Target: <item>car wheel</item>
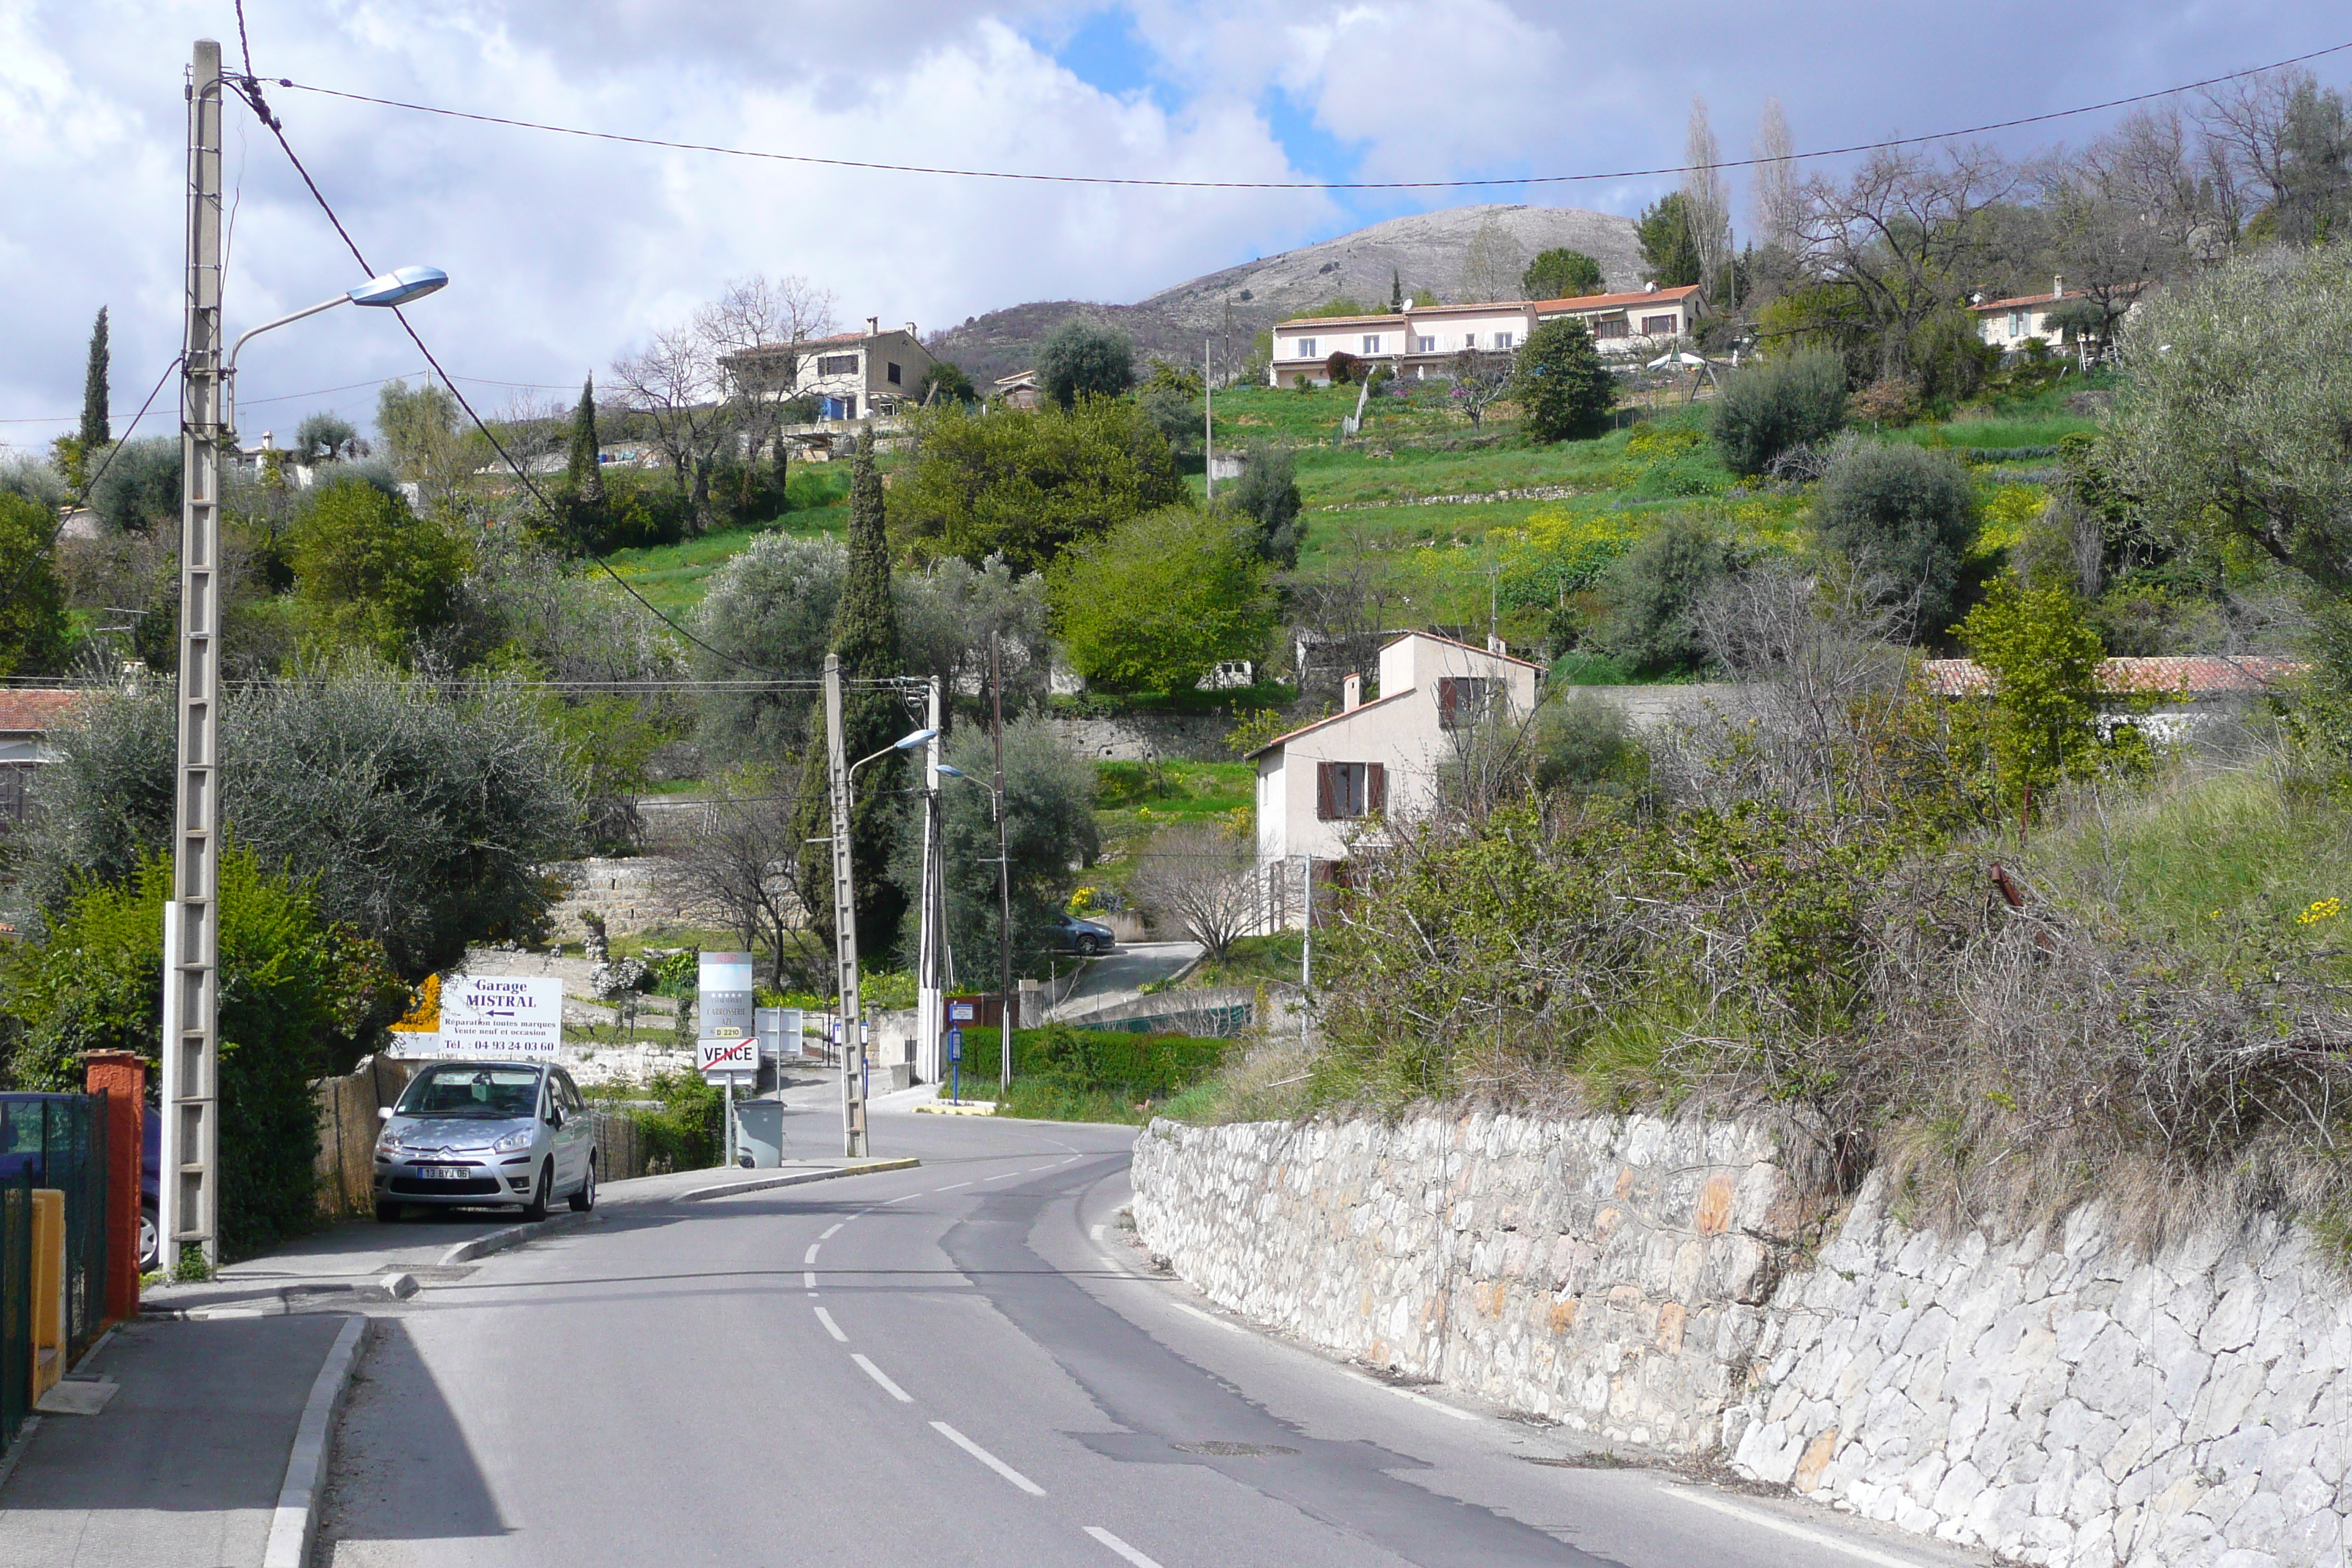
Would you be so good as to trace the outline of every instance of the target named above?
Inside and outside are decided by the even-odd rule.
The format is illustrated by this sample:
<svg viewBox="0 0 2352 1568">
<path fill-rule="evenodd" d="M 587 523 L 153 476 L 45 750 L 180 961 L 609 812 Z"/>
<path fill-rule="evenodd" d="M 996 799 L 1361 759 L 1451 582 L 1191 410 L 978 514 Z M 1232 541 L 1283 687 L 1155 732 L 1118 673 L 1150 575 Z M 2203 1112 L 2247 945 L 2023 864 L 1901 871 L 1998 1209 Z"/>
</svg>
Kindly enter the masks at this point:
<svg viewBox="0 0 2352 1568">
<path fill-rule="evenodd" d="M 588 1163 L 581 1185 L 571 1196 L 569 1202 L 572 1211 L 582 1213 L 591 1212 L 594 1207 L 596 1171 L 595 1162 L 593 1155 Z"/>
<path fill-rule="evenodd" d="M 156 1208 L 152 1205 L 142 1203 L 139 1228 L 139 1269 L 142 1273 L 154 1271 L 160 1266 L 160 1231 Z"/>
<path fill-rule="evenodd" d="M 522 1211 L 526 1220 L 536 1221 L 546 1217 L 549 1211 L 552 1183 L 552 1162 L 542 1163 L 533 1188 L 531 1199 Z"/>
<path fill-rule="evenodd" d="M 1091 934 L 1083 934 L 1076 941 L 1076 950 L 1081 956 L 1092 957 L 1099 955 L 1103 950 L 1103 944 L 1100 939 Z"/>
<path fill-rule="evenodd" d="M 374 1217 L 380 1223 L 389 1224 L 399 1222 L 404 1216 L 404 1205 L 396 1201 L 377 1201 L 374 1205 Z"/>
</svg>

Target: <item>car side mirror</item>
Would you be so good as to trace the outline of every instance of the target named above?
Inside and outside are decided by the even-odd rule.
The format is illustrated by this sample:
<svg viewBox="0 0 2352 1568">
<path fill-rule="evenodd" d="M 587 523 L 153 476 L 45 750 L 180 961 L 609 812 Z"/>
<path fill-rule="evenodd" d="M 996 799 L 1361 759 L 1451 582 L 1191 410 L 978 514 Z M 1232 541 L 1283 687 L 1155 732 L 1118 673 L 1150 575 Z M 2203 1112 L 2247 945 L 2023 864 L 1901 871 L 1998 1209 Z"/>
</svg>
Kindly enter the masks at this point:
<svg viewBox="0 0 2352 1568">
<path fill-rule="evenodd" d="M 386 1121 L 390 1121 L 394 1113 L 392 1107 L 379 1107 L 377 1113 L 379 1120 Z"/>
<path fill-rule="evenodd" d="M 560 1108 L 551 1106 L 546 1116 L 546 1123 L 552 1128 L 561 1128 L 563 1124 L 563 1114 Z"/>
</svg>

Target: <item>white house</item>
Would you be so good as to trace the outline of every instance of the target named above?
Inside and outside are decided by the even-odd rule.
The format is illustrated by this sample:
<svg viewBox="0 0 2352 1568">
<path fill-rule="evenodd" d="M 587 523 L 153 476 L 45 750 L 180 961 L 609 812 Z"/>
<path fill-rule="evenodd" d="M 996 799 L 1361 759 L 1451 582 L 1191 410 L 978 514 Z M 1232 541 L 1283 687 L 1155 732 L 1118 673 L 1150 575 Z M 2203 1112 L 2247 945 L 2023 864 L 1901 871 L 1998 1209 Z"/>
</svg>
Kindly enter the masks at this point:
<svg viewBox="0 0 2352 1568">
<path fill-rule="evenodd" d="M 1293 319 L 1276 324 L 1267 378 L 1275 387 L 1327 383 L 1326 363 L 1334 353 L 1344 352 L 1360 360 L 1390 363 L 1407 380 L 1444 375 L 1454 357 L 1466 349 L 1506 353 L 1516 352 L 1538 323 L 1565 317 L 1585 321 L 1604 354 L 1639 354 L 1691 334 L 1705 306 L 1698 286 L 1675 288 L 1536 301 L 1523 300 L 1456 305 L 1407 304 L 1401 311 L 1352 317 Z"/>
<path fill-rule="evenodd" d="M 2051 346 L 2057 346 L 2063 337 L 2063 329 L 2052 323 L 2050 318 L 2063 304 L 2091 298 L 2090 290 L 2066 290 L 2063 276 L 2053 277 L 2051 293 L 1992 300 L 1972 295 L 1969 307 L 1978 322 L 1981 342 L 2008 353 L 2023 348 L 2031 338 Z M 2131 300 L 2122 317 L 2127 321 L 2138 311 L 2141 294 L 2148 286 L 2143 283 L 2117 292 Z"/>
<path fill-rule="evenodd" d="M 1440 772 L 1488 712 L 1516 720 L 1534 711 L 1540 667 L 1496 648 L 1482 648 L 1433 634 L 1414 631 L 1398 637 L 1380 649 L 1377 698 L 1362 702 L 1360 676 L 1346 678 L 1342 711 L 1282 735 L 1251 754 L 1256 765 L 1256 859 L 1268 899 L 1265 919 L 1268 927 L 1300 924 L 1303 909 L 1273 890 L 1287 886 L 1298 868 L 1343 861 L 1359 835 L 1379 831 L 1382 819 L 1423 813 L 1435 803 Z"/>
<path fill-rule="evenodd" d="M 848 332 L 727 356 L 723 363 L 730 374 L 740 378 L 755 373 L 760 361 L 786 353 L 797 354 L 797 371 L 790 390 L 779 390 L 780 398 L 812 396 L 819 400 L 821 419 L 855 420 L 890 413 L 919 403 L 922 380 L 936 360 L 920 342 L 914 321 L 906 323 L 903 330 L 881 331 L 877 318 L 868 317 L 862 332 Z"/>
</svg>

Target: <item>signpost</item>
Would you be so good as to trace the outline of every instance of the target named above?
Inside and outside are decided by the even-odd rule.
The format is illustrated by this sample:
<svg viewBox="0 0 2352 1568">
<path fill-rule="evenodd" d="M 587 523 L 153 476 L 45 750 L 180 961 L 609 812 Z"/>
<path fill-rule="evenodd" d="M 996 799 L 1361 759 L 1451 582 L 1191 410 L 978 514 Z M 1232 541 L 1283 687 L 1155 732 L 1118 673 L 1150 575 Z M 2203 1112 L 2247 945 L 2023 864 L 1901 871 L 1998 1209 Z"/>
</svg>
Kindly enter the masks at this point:
<svg viewBox="0 0 2352 1568">
<path fill-rule="evenodd" d="M 560 977 L 454 976 L 439 986 L 437 1030 L 395 1030 L 393 1055 L 404 1058 L 431 1057 L 465 1059 L 499 1059 L 552 1058 L 562 1043 L 562 994 Z"/>
<path fill-rule="evenodd" d="M 698 1004 L 699 1069 L 707 1081 L 719 1081 L 725 1092 L 725 1162 L 730 1168 L 736 1163 L 737 1142 L 733 1097 L 739 1078 L 750 1078 L 747 1089 L 755 1086 L 759 1062 L 752 978 L 752 958 L 749 952 L 704 952 L 699 955 Z"/>
<path fill-rule="evenodd" d="M 962 1034 L 961 1026 L 950 1026 L 948 1034 L 948 1054 L 951 1073 L 951 1103 L 960 1104 L 960 1067 L 961 1052 Z"/>
</svg>

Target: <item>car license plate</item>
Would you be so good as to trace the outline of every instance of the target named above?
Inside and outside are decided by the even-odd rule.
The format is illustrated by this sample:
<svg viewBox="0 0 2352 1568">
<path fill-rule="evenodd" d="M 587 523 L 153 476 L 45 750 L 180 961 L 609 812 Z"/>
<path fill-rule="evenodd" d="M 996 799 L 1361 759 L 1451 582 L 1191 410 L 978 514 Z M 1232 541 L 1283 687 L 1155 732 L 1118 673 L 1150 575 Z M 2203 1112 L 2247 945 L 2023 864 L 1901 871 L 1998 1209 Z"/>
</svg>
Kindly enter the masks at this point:
<svg viewBox="0 0 2352 1568">
<path fill-rule="evenodd" d="M 418 1168 L 418 1174 L 423 1180 L 464 1180 L 468 1173 L 464 1167 L 447 1166 L 423 1166 Z"/>
</svg>

